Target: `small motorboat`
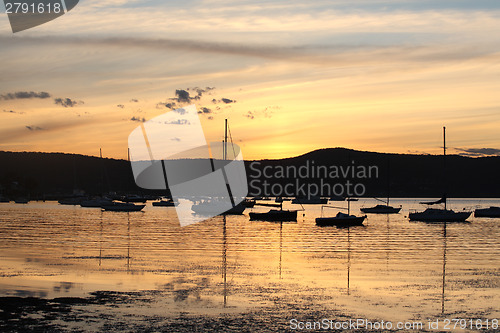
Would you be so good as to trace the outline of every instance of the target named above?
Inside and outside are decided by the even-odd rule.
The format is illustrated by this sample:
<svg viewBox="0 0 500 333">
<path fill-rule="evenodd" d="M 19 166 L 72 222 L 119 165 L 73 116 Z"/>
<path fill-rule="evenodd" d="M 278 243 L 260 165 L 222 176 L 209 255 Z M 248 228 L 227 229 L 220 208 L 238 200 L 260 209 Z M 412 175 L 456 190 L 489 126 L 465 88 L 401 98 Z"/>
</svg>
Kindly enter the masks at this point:
<svg viewBox="0 0 500 333">
<path fill-rule="evenodd" d="M 324 208 L 329 208 L 346 209 L 345 207 L 325 206 L 321 206 L 321 217 L 315 218 L 316 225 L 321 226 L 335 226 L 342 227 L 357 226 L 362 225 L 364 220 L 366 219 L 366 215 L 364 216 L 356 216 L 350 214 L 350 201 L 348 200 L 347 214 L 340 212 L 337 213 L 336 216 L 330 217 L 324 217 L 323 212 Z"/>
<path fill-rule="evenodd" d="M 475 210 L 474 215 L 476 217 L 488 217 L 493 218 L 500 217 L 500 207 L 492 206 L 488 208 L 478 209 Z"/>
<path fill-rule="evenodd" d="M 411 221 L 432 222 L 465 222 L 468 217 L 469 219 L 471 212 L 466 211 L 460 212 L 456 212 L 452 210 L 446 209 L 427 208 L 422 212 L 415 212 L 409 213 L 409 218 Z"/>
<path fill-rule="evenodd" d="M 336 216 L 332 217 L 320 217 L 316 218 L 316 224 L 319 226 L 337 226 L 341 227 L 346 226 L 357 226 L 362 225 L 364 220 L 366 219 L 366 215 L 364 216 L 359 216 L 351 215 L 340 212 L 338 212 Z"/>
<path fill-rule="evenodd" d="M 281 210 L 273 209 L 266 212 L 261 213 L 257 212 L 250 212 L 249 214 L 251 222 L 256 220 L 261 221 L 282 222 L 287 221 L 297 221 L 297 210 L 287 210 L 279 209 Z"/>
<path fill-rule="evenodd" d="M 101 208 L 107 211 L 125 212 L 129 212 L 140 211 L 145 207 L 145 204 L 137 204 L 121 202 L 111 202 L 110 204 L 106 204 L 101 206 Z"/>
<path fill-rule="evenodd" d="M 360 210 L 365 213 L 378 214 L 396 214 L 400 212 L 401 208 L 402 207 L 394 207 L 387 205 L 375 205 L 377 206 L 366 208 L 361 208 Z"/>
</svg>

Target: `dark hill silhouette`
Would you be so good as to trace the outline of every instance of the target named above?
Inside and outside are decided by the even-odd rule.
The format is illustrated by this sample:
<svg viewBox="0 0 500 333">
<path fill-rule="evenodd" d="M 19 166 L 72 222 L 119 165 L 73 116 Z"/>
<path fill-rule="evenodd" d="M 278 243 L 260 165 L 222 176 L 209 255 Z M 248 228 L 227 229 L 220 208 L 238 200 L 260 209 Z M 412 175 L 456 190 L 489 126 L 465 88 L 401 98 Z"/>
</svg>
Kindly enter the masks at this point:
<svg viewBox="0 0 500 333">
<path fill-rule="evenodd" d="M 29 152 L 0 152 L 0 183 L 4 196 L 11 197 L 20 196 L 41 197 L 45 195 L 51 195 L 64 196 L 72 194 L 74 190 L 83 190 L 89 194 L 98 194 L 111 191 L 128 191 L 137 190 L 131 172 L 130 165 L 127 161 L 74 154 Z"/>
<path fill-rule="evenodd" d="M 485 157 L 475 158 L 452 155 L 447 155 L 446 182 L 443 181 L 443 157 L 439 155 L 390 154 L 359 151 L 342 148 L 327 148 L 313 151 L 300 156 L 276 160 L 246 161 L 248 181 L 254 180 L 255 168 L 261 170 L 267 166 L 292 166 L 299 167 L 307 162 L 327 166 L 345 166 L 352 165 L 377 166 L 379 171 L 378 178 L 366 179 L 362 181 L 366 188 L 366 196 L 375 196 L 384 197 L 387 192 L 389 178 L 391 197 L 441 197 L 446 183 L 447 192 L 450 197 L 500 197 L 500 157 Z M 148 192 L 137 187 L 134 182 L 129 161 L 72 154 L 29 152 L 0 152 L 0 193 L 7 197 L 26 196 L 35 197 L 63 196 L 73 193 L 73 189 L 80 189 L 89 194 L 98 194 L 111 191 L 122 192 Z M 295 179 L 268 179 L 270 183 L 284 184 Z M 318 183 L 319 179 L 310 178 L 307 182 Z M 252 162 L 257 162 L 250 168 Z M 339 183 L 345 179 L 338 179 Z"/>
<path fill-rule="evenodd" d="M 392 197 L 439 197 L 446 191 L 449 197 L 500 197 L 500 157 L 486 157 L 474 158 L 455 155 L 446 155 L 446 182 L 444 179 L 443 156 L 436 155 L 393 154 L 359 151 L 342 148 L 327 148 L 313 151 L 296 157 L 277 160 L 261 160 L 260 170 L 266 166 L 284 166 L 293 165 L 298 166 L 303 165 L 308 161 L 317 165 L 328 165 L 347 166 L 354 161 L 355 165 L 372 166 L 377 166 L 379 170 L 379 178 L 361 181 L 366 185 L 366 196 L 385 197 L 389 188 Z M 247 168 L 249 180 L 256 174 Z M 276 180 L 275 182 L 285 183 L 293 180 L 288 179 L 284 181 Z M 310 182 L 317 182 L 312 178 Z"/>
</svg>

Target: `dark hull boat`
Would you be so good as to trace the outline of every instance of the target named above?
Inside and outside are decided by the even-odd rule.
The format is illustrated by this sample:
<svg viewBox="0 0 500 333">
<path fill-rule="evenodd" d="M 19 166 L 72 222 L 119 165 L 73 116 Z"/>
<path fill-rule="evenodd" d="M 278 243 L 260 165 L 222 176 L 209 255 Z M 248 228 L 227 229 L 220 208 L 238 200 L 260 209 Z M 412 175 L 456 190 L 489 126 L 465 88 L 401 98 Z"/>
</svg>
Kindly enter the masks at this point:
<svg viewBox="0 0 500 333">
<path fill-rule="evenodd" d="M 146 205 L 142 204 L 137 205 L 132 203 L 113 202 L 110 204 L 102 205 L 101 208 L 107 211 L 128 212 L 141 211 L 145 206 Z"/>
<path fill-rule="evenodd" d="M 428 208 L 422 212 L 417 212 L 409 213 L 409 218 L 411 221 L 434 222 L 465 222 L 467 218 L 469 218 L 472 212 L 456 212 L 452 210 L 444 209 L 440 209 Z"/>
<path fill-rule="evenodd" d="M 338 227 L 357 226 L 362 225 L 367 216 L 358 216 L 346 214 L 339 212 L 336 216 L 332 217 L 319 217 L 315 219 L 317 226 L 340 226 Z"/>
<path fill-rule="evenodd" d="M 498 207 L 492 206 L 488 208 L 478 209 L 475 210 L 474 215 L 476 217 L 486 217 L 495 218 L 500 217 L 500 207 Z"/>
<path fill-rule="evenodd" d="M 172 200 L 162 200 L 154 202 L 151 204 L 156 207 L 173 207 L 175 206 L 175 202 Z"/>
<path fill-rule="evenodd" d="M 378 214 L 396 214 L 400 212 L 401 208 L 402 207 L 397 207 L 397 208 L 387 205 L 375 205 L 377 206 L 366 208 L 361 208 L 360 210 L 365 213 Z"/>
<path fill-rule="evenodd" d="M 258 220 L 261 221 L 281 222 L 286 221 L 297 221 L 297 210 L 274 210 L 274 209 L 267 212 L 260 213 L 254 212 L 249 213 L 250 219 L 252 221 Z"/>
</svg>

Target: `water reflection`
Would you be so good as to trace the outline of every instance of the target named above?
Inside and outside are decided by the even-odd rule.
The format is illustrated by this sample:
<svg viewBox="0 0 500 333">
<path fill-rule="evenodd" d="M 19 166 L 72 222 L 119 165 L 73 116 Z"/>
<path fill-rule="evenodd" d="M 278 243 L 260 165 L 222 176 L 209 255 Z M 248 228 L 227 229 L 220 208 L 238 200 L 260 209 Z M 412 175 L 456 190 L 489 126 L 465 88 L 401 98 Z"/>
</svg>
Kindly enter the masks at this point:
<svg viewBox="0 0 500 333">
<path fill-rule="evenodd" d="M 347 241 L 348 245 L 347 252 L 348 257 L 347 264 L 347 295 L 350 295 L 350 277 L 351 259 L 351 252 L 350 233 L 350 227 L 347 227 Z"/>
<path fill-rule="evenodd" d="M 283 222 L 280 222 L 279 237 L 279 278 L 282 279 L 282 257 L 283 239 Z"/>
<path fill-rule="evenodd" d="M 443 224 L 443 259 L 442 280 L 442 295 L 441 304 L 442 302 L 441 309 L 441 314 L 444 314 L 445 310 L 445 288 L 446 268 L 446 260 L 447 240 L 447 232 L 446 234 L 447 228 L 447 224 L 445 221 Z"/>
<path fill-rule="evenodd" d="M 226 215 L 223 215 L 223 226 L 222 233 L 223 237 L 222 244 L 223 244 L 222 251 L 222 267 L 223 287 L 223 303 L 224 309 L 227 305 L 227 236 L 226 219 Z"/>
<path fill-rule="evenodd" d="M 498 299 L 500 282 L 499 266 L 500 242 L 498 235 L 499 219 L 475 219 L 469 224 L 443 224 L 409 223 L 403 215 L 369 216 L 364 226 L 341 229 L 335 227 L 319 228 L 313 221 L 320 213 L 320 207 L 306 206 L 306 216 L 297 223 L 248 222 L 248 216 L 218 216 L 196 225 L 180 228 L 176 220 L 175 209 L 146 207 L 143 214 L 102 212 L 98 210 L 62 207 L 55 204 L 0 205 L 0 294 L 53 298 L 61 296 L 86 296 L 97 291 L 151 293 L 154 302 L 149 311 L 162 308 L 163 314 L 196 313 L 249 312 L 252 307 L 275 306 L 276 311 L 286 312 L 289 307 L 314 311 L 340 311 L 355 316 L 389 320 L 422 317 L 433 317 L 455 312 L 486 317 L 498 310 L 488 300 Z M 354 210 L 367 202 L 352 203 Z M 393 199 L 394 203 L 410 206 L 403 201 Z M 484 205 L 500 205 L 487 201 Z"/>
</svg>

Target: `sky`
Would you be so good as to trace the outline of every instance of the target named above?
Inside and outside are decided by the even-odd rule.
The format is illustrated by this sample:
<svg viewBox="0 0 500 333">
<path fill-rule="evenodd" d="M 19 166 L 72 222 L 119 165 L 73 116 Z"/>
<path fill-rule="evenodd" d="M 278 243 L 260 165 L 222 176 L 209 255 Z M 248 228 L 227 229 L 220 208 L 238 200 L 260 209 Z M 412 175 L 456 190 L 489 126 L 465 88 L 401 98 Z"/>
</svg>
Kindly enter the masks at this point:
<svg viewBox="0 0 500 333">
<path fill-rule="evenodd" d="M 451 152 L 469 156 L 500 155 L 500 5 L 499 1 L 415 1 L 411 0 L 319 1 L 241 1 L 211 0 L 161 1 L 83 0 L 66 15 L 40 26 L 13 34 L 6 14 L 0 14 L 0 150 L 59 152 L 98 155 L 101 147 L 105 157 L 127 158 L 127 136 L 143 122 L 183 105 L 196 104 L 207 142 L 223 140 L 224 119 L 228 119 L 233 141 L 241 146 L 244 159 L 280 158 L 299 155 L 319 148 L 342 147 L 360 150 L 397 153 L 441 154 L 443 125 L 447 127 L 447 142 Z"/>
</svg>

